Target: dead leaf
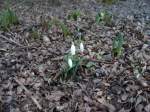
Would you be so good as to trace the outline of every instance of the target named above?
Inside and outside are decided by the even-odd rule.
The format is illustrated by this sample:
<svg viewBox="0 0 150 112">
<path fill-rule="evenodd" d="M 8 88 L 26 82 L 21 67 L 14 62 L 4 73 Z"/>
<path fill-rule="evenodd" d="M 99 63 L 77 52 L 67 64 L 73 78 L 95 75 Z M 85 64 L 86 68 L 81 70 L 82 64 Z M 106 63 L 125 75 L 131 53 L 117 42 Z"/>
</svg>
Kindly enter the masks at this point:
<svg viewBox="0 0 150 112">
<path fill-rule="evenodd" d="M 130 110 L 125 110 L 123 107 L 122 109 L 117 112 L 130 112 Z"/>
<path fill-rule="evenodd" d="M 46 98 L 51 101 L 59 101 L 61 97 L 65 95 L 63 92 L 59 91 L 54 91 L 50 94 L 52 95 L 47 95 Z"/>
<path fill-rule="evenodd" d="M 144 105 L 140 104 L 138 105 L 137 105 L 135 109 L 136 111 L 137 112 L 142 112 L 143 108 L 143 106 Z"/>
<path fill-rule="evenodd" d="M 136 102 L 135 106 L 141 103 L 141 102 L 145 102 L 146 100 L 146 98 L 140 95 L 139 95 L 137 99 L 136 98 Z"/>
<path fill-rule="evenodd" d="M 122 95 L 121 98 L 123 101 L 126 101 L 128 97 L 128 94 L 126 93 Z"/>
<path fill-rule="evenodd" d="M 150 112 L 150 104 L 149 104 L 144 107 L 144 108 L 146 112 Z"/>
</svg>

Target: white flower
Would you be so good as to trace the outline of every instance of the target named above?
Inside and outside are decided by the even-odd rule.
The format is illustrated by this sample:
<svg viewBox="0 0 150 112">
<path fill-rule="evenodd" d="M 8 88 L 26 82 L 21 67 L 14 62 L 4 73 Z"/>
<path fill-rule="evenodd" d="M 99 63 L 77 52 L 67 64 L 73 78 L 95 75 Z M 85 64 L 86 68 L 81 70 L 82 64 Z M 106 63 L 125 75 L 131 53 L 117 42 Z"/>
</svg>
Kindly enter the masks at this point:
<svg viewBox="0 0 150 112">
<path fill-rule="evenodd" d="M 102 19 L 104 19 L 105 13 L 103 12 L 100 13 Z"/>
<path fill-rule="evenodd" d="M 73 64 L 71 59 L 69 57 L 68 62 L 68 64 L 71 69 L 73 65 Z"/>
<path fill-rule="evenodd" d="M 71 54 L 74 55 L 75 55 L 75 51 L 76 51 L 74 43 L 72 41 L 71 50 Z"/>
<path fill-rule="evenodd" d="M 82 42 L 80 44 L 80 50 L 82 54 L 84 51 L 84 46 Z"/>
</svg>

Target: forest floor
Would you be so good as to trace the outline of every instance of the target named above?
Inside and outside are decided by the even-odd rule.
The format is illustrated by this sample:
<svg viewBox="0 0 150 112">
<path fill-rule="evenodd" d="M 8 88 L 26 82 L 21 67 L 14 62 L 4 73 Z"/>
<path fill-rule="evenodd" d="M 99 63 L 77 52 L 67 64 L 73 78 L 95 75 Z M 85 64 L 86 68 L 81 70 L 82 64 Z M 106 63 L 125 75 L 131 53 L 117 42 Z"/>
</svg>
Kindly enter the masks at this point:
<svg viewBox="0 0 150 112">
<path fill-rule="evenodd" d="M 0 112 L 150 112 L 150 4 L 149 0 L 121 0 L 111 5 L 107 5 L 94 0 L 67 0 L 56 2 L 58 0 L 14 0 L 10 6 L 16 13 L 19 19 L 19 25 L 12 26 L 8 31 L 0 31 Z M 69 51 L 73 40 L 76 42 L 78 40 L 77 36 L 79 32 L 75 31 L 78 27 L 83 32 L 80 32 L 83 37 L 86 55 L 90 55 L 93 54 L 96 59 L 91 61 L 95 64 L 89 68 L 84 67 L 78 70 L 77 74 L 78 80 L 69 79 L 68 81 L 62 81 L 59 77 L 65 62 L 63 59 L 64 55 Z M 112 54 L 112 43 L 114 38 L 119 31 L 124 34 L 123 54 L 120 57 L 114 58 Z M 109 11 L 113 16 L 111 25 L 102 25 L 96 24 L 95 19 L 97 12 L 105 10 Z M 54 26 L 49 29 L 46 22 L 55 18 L 57 18 L 65 24 L 73 35 L 65 37 L 60 28 Z M 81 14 L 79 21 L 68 20 L 67 15 L 74 10 L 80 10 Z M 0 1 L 0 10 L 3 10 L 3 1 Z"/>
</svg>

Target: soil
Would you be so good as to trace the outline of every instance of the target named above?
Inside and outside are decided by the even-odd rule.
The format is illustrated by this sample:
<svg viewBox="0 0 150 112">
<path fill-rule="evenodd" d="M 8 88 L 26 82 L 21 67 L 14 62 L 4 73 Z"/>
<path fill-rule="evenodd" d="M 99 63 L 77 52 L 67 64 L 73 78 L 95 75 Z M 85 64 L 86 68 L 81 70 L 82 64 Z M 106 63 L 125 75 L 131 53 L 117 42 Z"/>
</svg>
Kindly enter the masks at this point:
<svg viewBox="0 0 150 112">
<path fill-rule="evenodd" d="M 109 5 L 101 2 L 98 0 L 43 0 L 12 0 L 10 6 L 16 13 L 20 22 L 18 25 L 13 26 L 7 31 L 0 31 L 0 112 L 150 112 L 150 23 L 150 0 L 120 0 L 114 4 Z M 78 80 L 73 80 L 63 81 L 59 79 L 60 74 L 65 63 L 62 57 L 69 51 L 73 40 L 78 40 L 77 36 L 71 36 L 65 37 L 61 30 L 55 26 L 50 29 L 48 27 L 47 21 L 54 19 L 52 18 L 57 18 L 63 22 L 69 28 L 73 35 L 77 35 L 76 28 L 79 27 L 82 32 L 85 48 L 86 55 L 90 55 L 89 50 L 95 55 L 100 55 L 102 58 L 94 60 L 94 66 L 88 69 L 84 67 L 78 70 L 77 74 Z M 123 53 L 121 57 L 115 59 L 112 55 L 112 42 L 115 36 L 118 32 L 122 32 L 124 35 Z M 96 24 L 95 19 L 97 12 L 106 10 L 113 15 L 113 24 L 108 26 Z M 76 21 L 68 20 L 67 15 L 74 10 L 80 10 L 82 14 L 80 20 Z M 4 9 L 4 1 L 0 0 L 0 10 Z M 137 73 L 138 68 L 144 72 Z M 32 34 L 33 30 L 37 32 L 37 35 Z"/>
</svg>

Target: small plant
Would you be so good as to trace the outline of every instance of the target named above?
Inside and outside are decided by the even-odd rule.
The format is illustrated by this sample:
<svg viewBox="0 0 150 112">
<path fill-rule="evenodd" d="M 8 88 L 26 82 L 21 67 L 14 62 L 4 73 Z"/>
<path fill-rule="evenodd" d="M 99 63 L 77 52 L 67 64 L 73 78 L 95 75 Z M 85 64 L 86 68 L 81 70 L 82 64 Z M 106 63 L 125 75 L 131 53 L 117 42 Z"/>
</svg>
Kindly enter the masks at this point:
<svg viewBox="0 0 150 112">
<path fill-rule="evenodd" d="M 84 54 L 84 46 L 82 42 L 80 42 L 79 47 L 79 52 L 77 52 L 76 48 L 74 44 L 75 43 L 72 43 L 70 51 L 70 53 L 65 56 L 64 60 L 66 61 L 66 65 L 63 67 L 63 71 L 61 75 L 61 79 L 64 80 L 75 79 L 76 81 L 76 77 L 78 79 L 77 75 L 78 75 L 79 70 L 83 70 L 83 68 L 87 68 L 88 69 L 94 65 L 94 64 L 87 59 Z"/>
<path fill-rule="evenodd" d="M 97 19 L 95 19 L 97 24 L 111 25 L 112 23 L 112 13 L 111 15 L 108 11 L 105 11 L 97 13 L 96 18 Z"/>
<path fill-rule="evenodd" d="M 78 10 L 74 10 L 76 11 L 71 12 L 68 16 L 69 21 L 71 19 L 75 21 L 77 21 L 77 20 L 81 15 L 80 11 Z"/>
<path fill-rule="evenodd" d="M 6 30 L 11 27 L 11 26 L 16 24 L 19 23 L 18 18 L 15 13 L 15 12 L 11 10 L 8 4 L 8 3 L 7 1 L 6 8 L 6 9 L 1 12 L 0 15 L 0 29 Z"/>
<path fill-rule="evenodd" d="M 137 79 L 141 77 L 144 73 L 146 69 L 147 64 L 146 63 L 138 62 L 140 63 L 135 64 L 137 63 L 133 64 L 130 65 L 133 67 L 134 76 L 135 75 Z"/>
<path fill-rule="evenodd" d="M 118 33 L 114 39 L 113 41 L 113 45 L 112 48 L 113 46 L 112 51 L 114 57 L 120 57 L 122 55 L 123 47 L 124 39 L 123 34 L 119 33 Z"/>
<path fill-rule="evenodd" d="M 81 66 L 83 62 L 84 58 L 77 55 L 76 50 L 74 43 L 72 43 L 70 51 L 71 52 L 64 57 L 66 58 L 64 58 L 67 63 L 67 65 L 63 68 L 63 72 L 61 76 L 62 81 L 63 80 L 67 80 L 71 78 L 75 78 L 76 75 L 78 70 Z"/>
<path fill-rule="evenodd" d="M 45 19 L 41 19 L 41 21 L 42 31 L 47 32 L 49 28 L 49 21 Z"/>
<path fill-rule="evenodd" d="M 33 28 L 29 35 L 31 38 L 35 40 L 40 38 L 40 36 L 39 32 L 35 29 Z"/>
<path fill-rule="evenodd" d="M 8 29 L 9 27 L 18 23 L 18 19 L 15 13 L 9 8 L 9 9 L 4 10 L 0 15 L 0 28 L 4 29 Z"/>
<path fill-rule="evenodd" d="M 57 19 L 53 19 L 53 20 L 49 22 L 49 27 L 53 27 L 51 26 L 55 25 L 61 29 L 65 37 L 66 37 L 71 34 L 70 33 L 70 32 L 67 26 L 62 22 Z"/>
</svg>

